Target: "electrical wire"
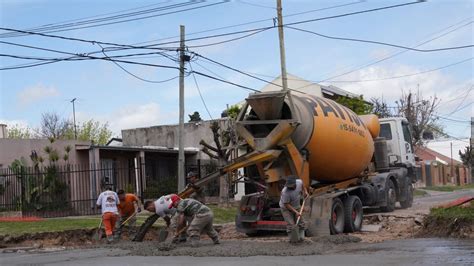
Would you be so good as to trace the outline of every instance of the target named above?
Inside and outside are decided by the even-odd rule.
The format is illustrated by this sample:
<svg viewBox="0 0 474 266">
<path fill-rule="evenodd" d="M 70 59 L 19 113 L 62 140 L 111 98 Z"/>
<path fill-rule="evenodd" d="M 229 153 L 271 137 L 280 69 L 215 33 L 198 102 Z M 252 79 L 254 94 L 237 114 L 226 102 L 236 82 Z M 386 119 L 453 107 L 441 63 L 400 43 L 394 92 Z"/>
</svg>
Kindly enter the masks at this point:
<svg viewBox="0 0 474 266">
<path fill-rule="evenodd" d="M 114 60 L 113 60 L 106 54 L 103 47 L 99 44 L 98 45 L 102 48 L 102 52 L 105 57 L 106 58 L 111 60 L 115 65 L 128 74 L 142 81 L 150 83 L 164 83 L 175 79 L 179 77 L 180 76 L 176 76 L 168 79 L 157 81 L 153 80 L 145 79 L 136 75 L 129 71 Z"/>
<path fill-rule="evenodd" d="M 141 17 L 110 22 L 100 24 L 85 26 L 68 28 L 64 29 L 50 29 L 44 30 L 41 32 L 47 33 L 62 32 L 75 30 L 103 26 L 135 21 L 140 20 L 162 16 L 166 15 L 179 13 L 203 8 L 221 4 L 228 2 L 228 0 L 226 0 L 217 3 L 213 3 L 201 6 L 194 7 L 182 9 L 180 10 L 163 13 Z M 154 9 L 146 11 L 136 12 L 140 14 L 122 15 L 116 16 L 112 18 L 106 18 L 97 20 L 92 23 L 110 20 L 114 20 L 125 17 L 131 17 L 143 14 L 159 11 L 165 10 L 188 5 L 193 5 L 198 3 L 193 1 L 189 1 L 189 3 L 176 4 L 171 7 Z M 84 23 L 73 23 L 77 25 L 88 24 L 93 22 L 82 22 Z M 17 37 L 15 36 L 6 36 L 9 37 Z M 63 27 L 71 27 L 69 25 Z M 39 32 L 38 30 L 34 32 Z"/>
<path fill-rule="evenodd" d="M 261 4 L 250 3 L 246 1 L 241 0 L 237 0 L 237 2 L 242 4 L 251 6 L 258 7 L 262 8 L 275 10 L 276 8 L 272 6 L 260 5 Z"/>
<path fill-rule="evenodd" d="M 400 45 L 383 42 L 367 40 L 358 39 L 350 38 L 338 37 L 321 34 L 313 31 L 303 29 L 290 26 L 284 26 L 287 28 L 302 32 L 308 33 L 322 37 L 330 39 L 349 41 L 366 43 L 377 44 L 387 46 L 404 49 L 412 51 L 421 52 L 435 52 L 451 50 L 456 50 L 470 48 L 474 47 L 474 44 L 460 46 L 431 49 L 418 49 Z"/>
<path fill-rule="evenodd" d="M 205 44 L 201 45 L 197 45 L 187 46 L 189 48 L 200 48 L 205 47 L 222 44 L 235 41 L 249 37 L 271 29 L 272 28 L 267 28 L 259 31 L 253 32 L 249 34 L 242 36 L 230 39 L 218 42 Z"/>
<path fill-rule="evenodd" d="M 467 97 L 474 88 L 474 86 L 471 86 L 467 92 L 462 100 L 454 110 L 447 115 L 449 116 L 455 113 L 459 110 L 466 99 Z"/>
<path fill-rule="evenodd" d="M 399 55 L 409 51 L 410 50 L 404 50 L 392 54 L 377 60 L 357 66 L 356 66 L 355 70 L 354 68 L 341 74 L 339 74 L 332 76 L 323 79 L 323 81 L 328 81 L 357 71 L 365 68 L 385 61 L 393 58 Z M 443 37 L 449 34 L 469 25 L 473 23 L 473 21 L 471 21 L 467 23 L 455 28 L 455 29 L 449 31 L 422 42 L 412 47 L 415 48 L 421 46 Z M 451 25 L 436 32 L 431 35 L 437 34 L 463 23 L 467 20 L 472 19 L 472 17 L 469 17 L 469 18 L 461 20 L 461 21 Z"/>
<path fill-rule="evenodd" d="M 243 89 L 249 90 L 255 92 L 259 92 L 261 91 L 245 86 L 229 81 L 219 78 L 211 76 L 201 72 L 195 71 L 193 71 L 191 72 L 201 76 L 211 79 L 215 80 L 232 85 Z"/>
<path fill-rule="evenodd" d="M 191 61 L 189 64 L 190 68 L 196 88 L 198 92 L 202 102 L 211 120 L 213 120 L 212 116 L 209 110 L 201 92 L 200 88 L 198 83 L 193 69 L 192 66 Z"/>
</svg>

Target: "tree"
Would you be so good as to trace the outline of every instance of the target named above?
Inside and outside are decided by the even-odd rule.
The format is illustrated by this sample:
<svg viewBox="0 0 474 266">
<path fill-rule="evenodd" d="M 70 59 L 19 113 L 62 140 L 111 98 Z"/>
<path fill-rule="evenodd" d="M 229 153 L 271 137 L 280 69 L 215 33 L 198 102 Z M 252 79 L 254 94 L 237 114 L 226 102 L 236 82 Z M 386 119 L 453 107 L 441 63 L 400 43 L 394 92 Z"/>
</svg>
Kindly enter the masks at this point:
<svg viewBox="0 0 474 266">
<path fill-rule="evenodd" d="M 193 114 L 189 115 L 188 115 L 190 120 L 188 121 L 191 122 L 197 122 L 202 121 L 202 117 L 201 119 L 199 112 L 195 111 Z"/>
<path fill-rule="evenodd" d="M 408 120 L 412 128 L 412 144 L 415 146 L 423 145 L 423 135 L 427 136 L 426 132 L 433 132 L 434 135 L 438 136 L 443 134 L 442 126 L 437 123 L 437 117 L 435 114 L 440 100 L 435 96 L 424 98 L 419 89 L 415 94 L 410 91 L 408 93 L 402 92 L 401 98 L 396 102 L 398 115 L 403 116 Z"/>
<path fill-rule="evenodd" d="M 470 146 L 466 146 L 464 152 L 460 151 L 459 152 L 460 157 L 463 163 L 466 167 L 474 167 L 474 152 Z"/>
<path fill-rule="evenodd" d="M 13 139 L 27 139 L 34 138 L 35 136 L 34 132 L 28 127 L 21 127 L 18 125 L 12 125 L 8 127 L 8 138 Z"/>
<path fill-rule="evenodd" d="M 241 111 L 241 107 L 238 105 L 232 105 L 227 111 L 228 118 L 229 117 L 233 119 L 235 119 L 240 112 Z"/>
<path fill-rule="evenodd" d="M 372 112 L 372 113 L 376 115 L 380 118 L 384 118 L 391 117 L 393 116 L 393 112 L 391 111 L 389 106 L 387 104 L 383 99 L 375 98 L 371 98 L 370 102 L 371 102 L 373 107 Z"/>
<path fill-rule="evenodd" d="M 336 99 L 336 102 L 340 104 L 345 106 L 353 111 L 358 115 L 372 114 L 373 107 L 372 104 L 367 102 L 364 100 L 362 95 L 358 96 L 360 97 L 347 97 L 343 96 Z"/>
<path fill-rule="evenodd" d="M 46 138 L 63 139 L 66 134 L 68 130 L 72 125 L 69 121 L 65 119 L 61 119 L 57 113 L 51 112 L 43 113 L 42 115 L 39 132 L 42 137 Z"/>
<path fill-rule="evenodd" d="M 112 136 L 112 132 L 109 128 L 108 123 L 101 123 L 93 119 L 80 123 L 78 123 L 77 128 L 77 139 L 84 141 L 91 141 L 95 144 L 101 145 L 105 145 Z M 66 132 L 63 139 L 68 139 L 70 140 L 75 138 L 74 124 L 68 127 Z"/>
</svg>

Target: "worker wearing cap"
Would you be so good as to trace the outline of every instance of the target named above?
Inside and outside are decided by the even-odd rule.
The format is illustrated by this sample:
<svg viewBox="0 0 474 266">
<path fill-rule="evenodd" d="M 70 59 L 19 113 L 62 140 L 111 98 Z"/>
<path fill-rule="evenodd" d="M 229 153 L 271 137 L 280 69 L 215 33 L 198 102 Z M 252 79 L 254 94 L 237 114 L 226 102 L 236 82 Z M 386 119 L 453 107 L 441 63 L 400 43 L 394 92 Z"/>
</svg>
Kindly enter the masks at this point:
<svg viewBox="0 0 474 266">
<path fill-rule="evenodd" d="M 194 199 L 204 204 L 205 204 L 205 197 L 204 188 L 202 187 L 200 187 L 195 184 L 198 180 L 198 176 L 196 172 L 191 171 L 187 174 L 187 178 L 188 182 L 187 188 L 190 187 L 194 189 L 194 192 L 188 197 Z"/>
<path fill-rule="evenodd" d="M 118 240 L 120 238 L 124 224 L 123 223 L 127 221 L 130 229 L 129 230 L 130 238 L 133 238 L 132 234 L 135 234 L 136 214 L 142 211 L 139 205 L 139 199 L 135 194 L 131 193 L 126 193 L 122 188 L 117 192 L 120 202 L 118 208 L 120 216 L 118 221 L 117 230 L 115 236 Z"/>
<path fill-rule="evenodd" d="M 214 244 L 220 244 L 218 234 L 213 227 L 213 219 L 214 215 L 211 209 L 202 203 L 193 199 L 182 199 L 177 196 L 171 198 L 172 202 L 172 206 L 176 208 L 177 213 L 178 225 L 176 230 L 177 234 L 184 228 L 187 218 L 192 218 L 192 219 L 187 230 L 190 240 L 192 246 L 197 246 L 199 242 L 201 233 L 205 233 L 213 240 Z"/>
<path fill-rule="evenodd" d="M 176 194 L 170 194 L 161 197 L 155 201 L 145 201 L 144 207 L 147 211 L 155 213 L 165 220 L 167 227 L 175 231 L 177 226 L 177 221 L 176 208 L 173 208 L 171 198 L 178 197 Z M 178 236 L 175 237 L 174 242 L 185 242 L 187 236 L 185 231 Z"/>
<path fill-rule="evenodd" d="M 286 181 L 285 187 L 282 190 L 280 199 L 279 204 L 283 218 L 287 223 L 287 232 L 290 233 L 300 215 L 299 212 L 301 207 L 300 204 L 301 196 L 305 197 L 309 194 L 303 184 L 302 180 L 298 179 L 294 176 L 289 176 Z M 303 217 L 301 217 L 299 221 L 298 225 L 302 230 L 306 229 L 305 224 Z"/>
</svg>

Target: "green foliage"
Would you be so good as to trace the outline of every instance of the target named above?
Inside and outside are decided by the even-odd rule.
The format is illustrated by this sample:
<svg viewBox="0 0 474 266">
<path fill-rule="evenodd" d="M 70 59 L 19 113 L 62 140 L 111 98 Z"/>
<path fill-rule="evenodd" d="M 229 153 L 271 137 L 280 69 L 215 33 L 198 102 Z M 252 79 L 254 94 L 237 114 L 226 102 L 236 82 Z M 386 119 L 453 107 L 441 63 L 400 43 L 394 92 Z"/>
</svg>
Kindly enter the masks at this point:
<svg viewBox="0 0 474 266">
<path fill-rule="evenodd" d="M 105 145 L 112 136 L 112 132 L 109 128 L 108 122 L 103 124 L 98 121 L 93 120 L 95 119 L 91 119 L 77 125 L 77 139 L 84 141 L 91 141 L 96 144 L 101 145 Z M 72 126 L 68 127 L 64 136 L 64 139 L 68 139 L 70 140 L 75 139 L 74 125 L 70 125 Z"/>
<path fill-rule="evenodd" d="M 202 117 L 201 119 L 199 112 L 196 111 L 192 114 L 187 116 L 189 116 L 189 122 L 197 122 L 202 121 Z"/>
<path fill-rule="evenodd" d="M 451 192 L 456 190 L 469 189 L 474 189 L 474 184 L 466 184 L 468 185 L 458 186 L 441 186 L 427 187 L 423 189 L 429 190 L 447 192 Z"/>
<path fill-rule="evenodd" d="M 382 99 L 376 98 L 371 98 L 370 103 L 371 101 L 372 107 L 373 105 L 372 113 L 376 115 L 380 118 L 386 118 L 394 116 L 393 112 L 392 111 L 389 107 L 387 103 Z"/>
<path fill-rule="evenodd" d="M 229 118 L 235 119 L 240 112 L 242 108 L 237 105 L 232 105 L 232 107 L 231 105 L 227 111 L 227 114 Z"/>
<path fill-rule="evenodd" d="M 463 163 L 466 167 L 474 167 L 474 152 L 470 146 L 466 146 L 464 152 L 459 151 L 459 154 L 461 159 Z"/>
<path fill-rule="evenodd" d="M 147 186 L 144 192 L 144 197 L 148 199 L 156 199 L 164 195 L 165 195 L 178 192 L 177 191 L 177 178 L 175 177 L 171 177 L 169 178 L 163 179 L 156 181 L 147 182 Z"/>
<path fill-rule="evenodd" d="M 11 139 L 28 139 L 36 137 L 32 130 L 28 127 L 24 128 L 19 126 L 20 125 L 10 125 L 8 128 L 8 138 Z"/>
<path fill-rule="evenodd" d="M 336 102 L 340 104 L 345 106 L 353 111 L 358 115 L 360 115 L 371 114 L 373 110 L 373 106 L 369 103 L 368 103 L 364 100 L 362 94 L 358 97 L 353 98 L 349 97 L 337 97 Z"/>
</svg>

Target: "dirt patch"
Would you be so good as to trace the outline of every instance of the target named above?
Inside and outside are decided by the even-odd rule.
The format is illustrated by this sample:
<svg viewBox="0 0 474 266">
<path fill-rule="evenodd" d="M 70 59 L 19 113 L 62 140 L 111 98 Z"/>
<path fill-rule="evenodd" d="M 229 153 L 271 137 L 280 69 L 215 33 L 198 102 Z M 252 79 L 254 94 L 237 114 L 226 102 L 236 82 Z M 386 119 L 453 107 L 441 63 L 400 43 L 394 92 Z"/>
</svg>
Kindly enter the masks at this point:
<svg viewBox="0 0 474 266">
<path fill-rule="evenodd" d="M 411 238 L 415 237 L 418 232 L 421 228 L 423 223 L 423 216 L 398 216 L 391 214 L 376 214 L 374 215 L 365 216 L 363 224 L 366 225 L 378 225 L 380 228 L 380 230 L 371 232 L 360 232 L 351 234 L 352 236 L 359 237 L 363 242 L 370 243 L 375 243 L 384 241 L 388 240 L 405 239 Z"/>
<path fill-rule="evenodd" d="M 446 237 L 455 238 L 474 239 L 474 222 L 472 219 L 464 218 L 455 218 L 439 217 L 428 215 L 424 220 L 422 229 L 417 233 L 416 237 Z"/>
</svg>

